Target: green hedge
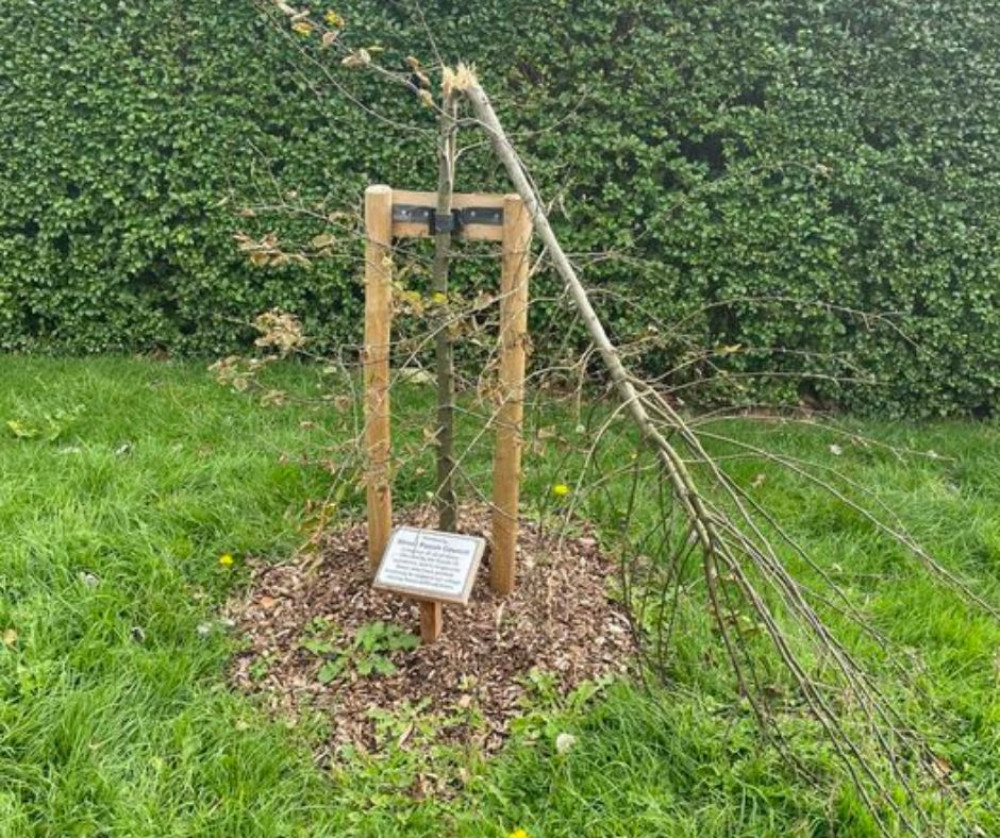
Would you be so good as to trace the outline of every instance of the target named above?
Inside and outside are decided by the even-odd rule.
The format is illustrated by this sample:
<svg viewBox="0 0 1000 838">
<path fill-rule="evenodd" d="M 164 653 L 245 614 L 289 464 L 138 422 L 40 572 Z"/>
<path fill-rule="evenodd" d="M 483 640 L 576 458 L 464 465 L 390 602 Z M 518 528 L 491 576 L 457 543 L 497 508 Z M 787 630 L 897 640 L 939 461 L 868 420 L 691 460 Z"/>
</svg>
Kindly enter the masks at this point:
<svg viewBox="0 0 1000 838">
<path fill-rule="evenodd" d="M 740 348 L 717 360 L 731 376 L 722 391 L 732 399 L 805 398 L 893 414 L 992 413 L 1000 402 L 1000 162 L 1000 7 L 990 0 L 903 0 L 612 2 L 424 0 L 426 20 L 444 57 L 473 59 L 546 195 L 561 197 L 558 225 L 571 251 L 582 254 L 612 251 L 629 258 L 599 261 L 586 272 L 617 335 L 624 340 L 679 320 L 694 346 Z M 430 143 L 433 116 L 403 91 L 332 64 L 333 84 L 306 62 L 317 45 L 276 30 L 250 1 L 150 0 L 142 2 L 11 0 L 0 6 L 0 345 L 8 350 L 85 352 L 154 349 L 215 356 L 246 344 L 251 316 L 273 305 L 301 314 L 329 346 L 358 340 L 361 303 L 357 259 L 346 255 L 313 268 L 253 269 L 237 254 L 231 235 L 239 229 L 305 240 L 323 229 L 315 218 L 239 217 L 246 203 L 290 200 L 306 209 L 358 206 L 364 184 L 381 181 L 421 188 L 435 183 Z M 432 50 L 412 3 L 351 0 L 333 6 L 346 20 L 345 43 L 384 46 L 379 61 L 402 68 L 409 53 L 431 60 Z M 464 157 L 459 189 L 506 189 L 503 176 L 487 153 Z M 561 318 L 547 302 L 533 312 L 541 353 L 558 341 Z M 672 367 L 687 349 L 676 340 L 645 356 L 653 371 Z M 830 376 L 877 378 L 875 386 L 828 380 Z M 556 291 L 554 279 L 542 278 L 540 294 Z M 853 312 L 892 312 L 889 322 Z M 708 365 L 694 362 L 687 373 L 706 374 Z"/>
</svg>

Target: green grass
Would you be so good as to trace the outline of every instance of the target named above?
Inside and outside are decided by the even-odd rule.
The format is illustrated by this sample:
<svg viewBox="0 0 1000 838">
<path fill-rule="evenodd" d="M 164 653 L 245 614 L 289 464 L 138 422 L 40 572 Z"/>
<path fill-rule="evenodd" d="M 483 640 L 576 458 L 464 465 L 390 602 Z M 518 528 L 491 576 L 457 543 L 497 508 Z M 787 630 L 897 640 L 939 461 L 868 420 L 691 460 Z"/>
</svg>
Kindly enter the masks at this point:
<svg viewBox="0 0 1000 838">
<path fill-rule="evenodd" d="M 227 689 L 224 669 L 235 642 L 213 618 L 221 601 L 245 580 L 244 557 L 287 558 L 303 538 L 308 501 L 325 499 L 330 481 L 321 463 L 324 448 L 345 436 L 351 418 L 328 404 L 268 407 L 219 387 L 200 366 L 122 359 L 68 360 L 6 358 L 0 375 L 0 632 L 8 632 L 0 651 L 0 836 L 246 836 L 421 835 L 504 836 L 519 826 L 534 836 L 833 836 L 870 834 L 870 828 L 841 771 L 827 759 L 819 736 L 802 741 L 828 769 L 825 789 L 802 785 L 759 740 L 737 701 L 698 674 L 699 649 L 669 694 L 648 695 L 628 685 L 615 685 L 589 704 L 555 699 L 542 689 L 513 742 L 489 763 L 440 747 L 427 760 L 394 749 L 377 758 L 357 757 L 325 771 L 315 765 L 311 749 L 323 732 L 323 718 L 305 718 L 296 726 L 268 720 L 252 701 Z M 919 653 L 935 707 L 914 707 L 987 828 L 1000 832 L 1000 630 L 933 585 L 898 548 L 821 493 L 756 462 L 733 466 L 747 483 L 766 471 L 760 493 L 891 637 Z M 990 601 L 1000 602 L 1000 435 L 991 424 L 866 425 L 863 431 L 898 445 L 937 452 L 951 459 L 906 459 L 853 445 L 834 458 L 827 437 L 806 429 L 732 422 L 725 429 L 741 438 L 839 467 L 900 511 L 910 528 L 951 568 L 969 577 Z M 549 503 L 547 487 L 571 474 L 579 458 L 555 440 L 529 458 L 525 494 L 530 509 Z M 325 382 L 318 369 L 288 365 L 273 373 L 275 383 L 294 392 L 315 395 Z M 411 792 L 419 779 L 451 781 L 455 794 L 417 801 Z M 418 501 L 427 487 L 414 475 L 401 477 L 398 498 Z M 561 731 L 574 733 L 578 746 L 557 756 L 552 740 Z M 427 409 L 428 396 L 417 393 L 396 410 Z M 536 428 L 566 419 L 553 414 L 531 417 Z M 217 562 L 223 551 L 237 556 L 231 570 Z M 614 510 L 595 502 L 592 513 L 609 519 Z M 353 494 L 343 502 L 348 513 L 360 508 Z M 6 429 L 14 420 L 24 439 Z"/>
</svg>

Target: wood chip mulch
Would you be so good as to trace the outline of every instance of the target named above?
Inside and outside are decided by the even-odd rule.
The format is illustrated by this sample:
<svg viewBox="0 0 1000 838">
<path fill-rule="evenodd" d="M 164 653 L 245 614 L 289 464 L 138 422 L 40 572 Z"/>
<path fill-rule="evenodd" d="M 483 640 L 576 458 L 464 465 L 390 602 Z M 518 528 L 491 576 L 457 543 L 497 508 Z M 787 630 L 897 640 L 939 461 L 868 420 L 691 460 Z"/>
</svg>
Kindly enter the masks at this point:
<svg viewBox="0 0 1000 838">
<path fill-rule="evenodd" d="M 444 606 L 444 635 L 432 645 L 390 654 L 397 671 L 388 676 L 346 674 L 324 685 L 316 677 L 324 658 L 301 647 L 311 621 L 319 617 L 338 629 L 346 643 L 360 626 L 382 620 L 419 634 L 418 608 L 412 601 L 372 590 L 366 568 L 366 526 L 362 523 L 323 535 L 316 552 L 279 566 L 252 560 L 250 588 L 226 606 L 225 615 L 245 637 L 248 647 L 235 658 L 230 677 L 238 689 L 261 695 L 273 714 L 291 720 L 307 709 L 328 714 L 331 731 L 328 747 L 332 753 L 345 744 L 370 752 L 386 745 L 373 717 L 379 710 L 397 713 L 426 700 L 421 715 L 451 720 L 435 733 L 440 740 L 462 742 L 491 753 L 501 745 L 513 719 L 525 711 L 526 677 L 533 668 L 553 674 L 558 691 L 566 694 L 583 681 L 622 674 L 635 654 L 625 609 L 609 599 L 609 580 L 615 578 L 613 562 L 600 554 L 596 540 L 588 534 L 561 540 L 531 522 L 521 521 L 516 592 L 505 598 L 497 597 L 489 588 L 489 550 L 484 558 L 468 607 Z M 459 531 L 488 537 L 490 515 L 485 507 L 464 507 Z M 409 511 L 401 523 L 434 528 L 434 510 L 424 507 Z"/>
</svg>

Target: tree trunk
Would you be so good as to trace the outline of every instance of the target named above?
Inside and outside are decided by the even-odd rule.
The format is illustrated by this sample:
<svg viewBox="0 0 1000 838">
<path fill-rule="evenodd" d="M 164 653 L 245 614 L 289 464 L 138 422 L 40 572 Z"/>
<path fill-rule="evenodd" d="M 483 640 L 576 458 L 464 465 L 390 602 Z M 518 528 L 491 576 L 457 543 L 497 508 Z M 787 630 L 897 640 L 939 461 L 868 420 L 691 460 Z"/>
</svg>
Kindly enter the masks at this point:
<svg viewBox="0 0 1000 838">
<path fill-rule="evenodd" d="M 436 322 L 437 427 L 437 484 L 435 496 L 440 530 L 455 531 L 457 523 L 457 506 L 454 484 L 455 459 L 454 452 L 454 365 L 452 340 L 447 322 L 448 314 L 447 298 L 449 283 L 449 268 L 452 233 L 450 229 L 442 230 L 437 223 L 451 218 L 452 198 L 454 186 L 455 146 L 457 130 L 457 99 L 446 92 L 439 121 L 438 154 L 439 171 L 435 247 L 432 274 L 432 291 L 436 306 L 441 313 Z"/>
</svg>

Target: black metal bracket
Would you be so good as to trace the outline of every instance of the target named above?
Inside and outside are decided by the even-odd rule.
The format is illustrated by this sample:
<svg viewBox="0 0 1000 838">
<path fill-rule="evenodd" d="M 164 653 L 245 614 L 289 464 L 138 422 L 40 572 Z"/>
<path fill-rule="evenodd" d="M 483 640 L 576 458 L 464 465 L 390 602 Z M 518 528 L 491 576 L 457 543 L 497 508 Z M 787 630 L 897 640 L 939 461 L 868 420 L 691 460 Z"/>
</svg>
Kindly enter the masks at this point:
<svg viewBox="0 0 1000 838">
<path fill-rule="evenodd" d="M 457 211 L 453 210 L 450 214 L 434 214 L 430 228 L 430 232 L 433 234 L 450 233 L 454 234 L 461 226 L 461 219 L 457 216 Z"/>
<path fill-rule="evenodd" d="M 503 226 L 503 209 L 488 207 L 469 207 L 461 209 L 453 209 L 450 214 L 438 215 L 434 207 L 409 204 L 393 204 L 392 217 L 393 222 L 426 224 L 431 235 L 442 233 L 459 233 L 465 226 L 474 225 Z"/>
</svg>

